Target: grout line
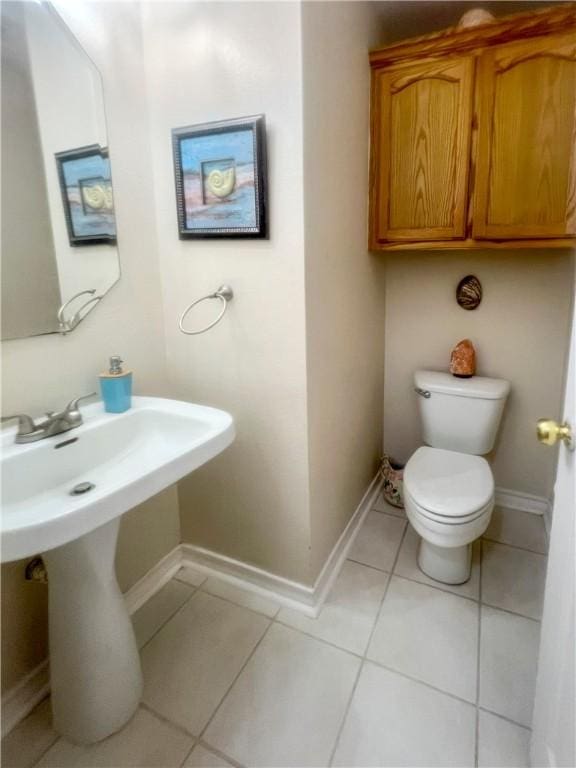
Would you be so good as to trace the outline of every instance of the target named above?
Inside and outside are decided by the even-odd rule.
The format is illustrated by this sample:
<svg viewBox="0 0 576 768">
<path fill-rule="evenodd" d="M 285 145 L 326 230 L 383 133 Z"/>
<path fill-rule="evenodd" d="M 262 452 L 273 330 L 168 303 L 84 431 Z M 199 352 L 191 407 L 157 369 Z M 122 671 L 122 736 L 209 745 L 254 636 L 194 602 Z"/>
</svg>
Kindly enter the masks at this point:
<svg viewBox="0 0 576 768">
<path fill-rule="evenodd" d="M 541 625 L 541 620 L 507 609 L 484 602 L 481 602 L 481 605 L 510 615 L 528 620 Z"/>
<path fill-rule="evenodd" d="M 181 605 L 179 605 L 171 615 L 164 621 L 160 625 L 138 650 L 139 656 L 144 649 L 158 634 L 171 619 L 175 618 L 177 614 L 179 614 L 199 590 L 188 583 L 187 586 L 191 587 L 191 592 Z"/>
<path fill-rule="evenodd" d="M 199 745 L 211 752 L 222 758 L 237 768 L 244 768 L 243 764 L 237 761 L 230 757 L 225 753 L 209 744 L 201 739 L 199 739 L 196 745 Z"/>
<path fill-rule="evenodd" d="M 480 690 L 480 673 L 481 645 L 482 637 L 481 633 L 482 615 L 482 583 L 483 561 L 483 542 L 481 539 L 480 544 L 479 579 L 478 619 L 477 644 L 476 684 L 475 739 L 475 745 L 474 766 L 478 768 L 479 752 L 479 712 Z"/>
<path fill-rule="evenodd" d="M 262 618 L 262 617 L 272 621 L 276 618 L 282 606 L 280 605 L 273 616 L 266 614 L 235 601 L 229 598 L 218 595 L 200 588 L 198 591 L 232 605 L 246 610 Z M 245 591 L 249 595 L 255 593 L 251 593 L 247 590 L 244 590 L 240 587 L 236 587 L 241 591 Z M 227 583 L 223 579 L 221 583 Z M 271 602 L 274 602 L 271 597 Z M 267 597 L 262 599 L 268 599 Z"/>
<path fill-rule="evenodd" d="M 183 767 L 188 760 L 191 755 L 197 744 L 196 740 L 194 740 L 190 749 L 185 756 L 183 760 L 180 764 L 180 768 L 184 768 Z"/>
<path fill-rule="evenodd" d="M 496 544 L 529 553 L 539 555 L 546 558 L 548 557 L 548 551 L 544 552 L 526 547 L 498 540 L 485 535 L 481 537 L 481 540 L 486 541 L 492 544 Z"/>
<path fill-rule="evenodd" d="M 288 629 L 296 631 L 305 636 L 323 643 L 323 644 L 335 649 L 353 656 L 358 659 L 363 659 L 363 654 L 349 649 L 313 634 L 310 633 L 298 627 L 286 623 L 280 619 L 273 621 L 278 625 Z"/>
<path fill-rule="evenodd" d="M 494 716 L 516 726 L 524 729 L 531 733 L 532 732 L 532 728 L 512 719 L 507 716 L 501 714 L 488 709 L 482 706 L 477 707 L 479 711 L 484 712 Z M 531 514 L 530 512 L 526 514 Z"/>
<path fill-rule="evenodd" d="M 139 707 L 149 712 L 155 717 L 193 740 L 195 745 L 198 739 L 198 737 L 179 723 L 170 719 L 149 704 L 141 700 Z"/>
<path fill-rule="evenodd" d="M 421 586 L 428 587 L 449 595 L 467 600 L 478 604 L 480 599 L 457 593 L 451 590 L 445 589 L 434 584 L 430 584 L 427 582 L 421 581 L 395 573 L 391 574 L 396 578 L 410 582 Z"/>
<path fill-rule="evenodd" d="M 389 590 L 392 578 L 399 556 L 403 544 L 408 530 L 408 525 L 405 525 L 392 565 L 391 572 L 387 581 L 385 589 L 377 612 L 375 617 L 365 650 L 363 654 L 365 659 L 367 658 L 367 653 L 379 619 L 381 614 L 383 605 Z"/>
<path fill-rule="evenodd" d="M 340 723 L 338 729 L 332 750 L 331 750 L 328 762 L 328 766 L 332 766 L 344 727 L 348 717 L 349 712 L 359 681 L 361 673 L 366 659 L 361 659 L 359 664 L 357 673 Z"/>
<path fill-rule="evenodd" d="M 201 739 L 219 711 L 228 695 L 254 655 L 275 622 L 269 619 L 269 623 L 261 636 L 235 676 L 208 720 L 205 726 L 201 729 L 199 737 Z M 209 746 L 209 742 L 203 742 L 208 746 Z"/>
<path fill-rule="evenodd" d="M 31 764 L 31 768 L 35 768 L 49 751 L 61 740 L 64 738 L 55 732 L 55 737 L 53 741 L 44 749 L 35 761 Z"/>
<path fill-rule="evenodd" d="M 371 568 L 374 570 L 391 575 L 391 571 L 384 570 L 383 568 L 379 568 L 378 566 L 370 565 L 367 564 L 358 560 L 356 560 L 350 557 L 346 558 L 346 559 L 359 565 L 360 565 Z"/>
<path fill-rule="evenodd" d="M 432 684 L 387 665 L 373 658 L 367 657 L 365 661 L 378 667 L 430 689 L 445 696 L 472 707 L 475 707 L 475 703 L 469 699 L 467 699 L 445 690 L 437 687 Z"/>
<path fill-rule="evenodd" d="M 392 572 L 377 567 L 351 558 L 346 558 L 344 562 L 351 562 L 358 565 L 371 570 L 391 576 Z"/>
<path fill-rule="evenodd" d="M 369 634 L 355 680 L 345 709 L 340 724 L 332 750 L 329 758 L 328 765 L 332 766 L 340 741 L 343 730 L 348 717 L 352 702 L 355 695 L 362 671 L 367 659 L 367 655 L 382 609 L 383 605 L 389 589 L 392 577 L 391 573 L 386 572 L 388 576 L 384 591 Z M 408 530 L 408 525 L 405 524 L 392 565 L 391 571 L 393 572 Z"/>
</svg>

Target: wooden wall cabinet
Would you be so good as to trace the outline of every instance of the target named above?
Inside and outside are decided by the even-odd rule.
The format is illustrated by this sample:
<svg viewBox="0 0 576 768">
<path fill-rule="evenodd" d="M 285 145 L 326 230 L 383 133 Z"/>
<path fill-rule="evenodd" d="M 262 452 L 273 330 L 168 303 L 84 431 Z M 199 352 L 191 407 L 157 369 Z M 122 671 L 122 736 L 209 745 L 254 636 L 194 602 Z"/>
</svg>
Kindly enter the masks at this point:
<svg viewBox="0 0 576 768">
<path fill-rule="evenodd" d="M 564 247 L 576 245 L 576 3 L 548 10 L 514 16 L 475 29 L 451 30 L 371 52 L 372 80 L 370 199 L 370 248 L 377 250 L 412 248 Z"/>
</svg>

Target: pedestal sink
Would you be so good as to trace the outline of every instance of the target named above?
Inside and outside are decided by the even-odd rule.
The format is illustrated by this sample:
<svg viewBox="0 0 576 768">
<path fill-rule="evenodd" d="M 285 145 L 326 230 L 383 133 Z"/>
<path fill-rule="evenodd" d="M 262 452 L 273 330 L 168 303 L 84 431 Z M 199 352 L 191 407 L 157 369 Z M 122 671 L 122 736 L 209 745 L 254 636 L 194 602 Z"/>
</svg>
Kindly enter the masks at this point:
<svg viewBox="0 0 576 768">
<path fill-rule="evenodd" d="M 132 409 L 122 414 L 105 414 L 101 402 L 83 408 L 84 424 L 75 430 L 28 445 L 14 445 L 14 429 L 2 433 L 2 514 L 1 547 L 2 563 L 43 553 L 49 577 L 49 621 L 52 706 L 55 729 L 76 743 L 93 743 L 122 728 L 137 708 L 142 690 L 142 677 L 135 637 L 114 572 L 114 557 L 121 514 L 185 476 L 224 450 L 234 439 L 234 424 L 230 414 L 208 407 L 160 398 L 134 397 Z"/>
</svg>

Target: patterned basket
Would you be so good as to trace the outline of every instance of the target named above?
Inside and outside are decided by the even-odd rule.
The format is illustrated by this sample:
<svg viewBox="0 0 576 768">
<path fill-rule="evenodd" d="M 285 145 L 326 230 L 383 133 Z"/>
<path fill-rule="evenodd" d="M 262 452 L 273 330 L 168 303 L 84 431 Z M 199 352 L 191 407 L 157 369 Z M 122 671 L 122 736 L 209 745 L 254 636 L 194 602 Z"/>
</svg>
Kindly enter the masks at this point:
<svg viewBox="0 0 576 768">
<path fill-rule="evenodd" d="M 382 492 L 385 500 L 390 504 L 399 508 L 404 508 L 403 495 L 403 473 L 404 465 L 397 463 L 387 455 L 385 453 L 381 460 L 380 473 L 383 479 L 383 488 Z"/>
</svg>

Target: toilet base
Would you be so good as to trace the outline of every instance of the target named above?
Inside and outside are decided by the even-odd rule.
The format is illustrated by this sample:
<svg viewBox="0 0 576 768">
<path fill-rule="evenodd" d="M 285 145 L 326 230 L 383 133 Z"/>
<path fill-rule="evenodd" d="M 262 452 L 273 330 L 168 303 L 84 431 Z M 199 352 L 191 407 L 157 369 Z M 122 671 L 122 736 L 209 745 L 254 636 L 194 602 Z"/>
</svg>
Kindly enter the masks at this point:
<svg viewBox="0 0 576 768">
<path fill-rule="evenodd" d="M 471 574 L 472 548 L 470 544 L 456 547 L 442 547 L 432 544 L 421 537 L 418 554 L 418 565 L 421 571 L 431 578 L 439 582 L 452 585 L 462 584 L 468 581 Z"/>
</svg>

